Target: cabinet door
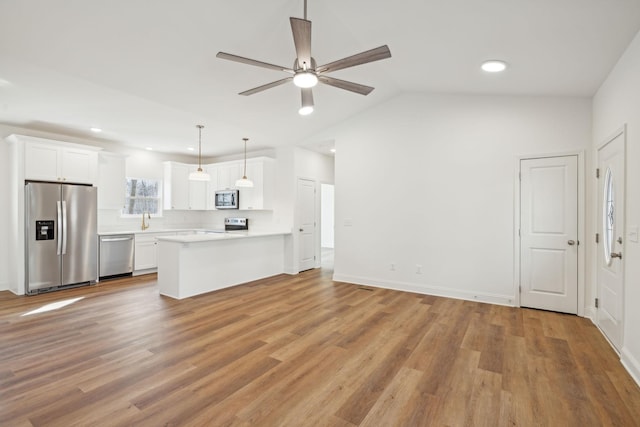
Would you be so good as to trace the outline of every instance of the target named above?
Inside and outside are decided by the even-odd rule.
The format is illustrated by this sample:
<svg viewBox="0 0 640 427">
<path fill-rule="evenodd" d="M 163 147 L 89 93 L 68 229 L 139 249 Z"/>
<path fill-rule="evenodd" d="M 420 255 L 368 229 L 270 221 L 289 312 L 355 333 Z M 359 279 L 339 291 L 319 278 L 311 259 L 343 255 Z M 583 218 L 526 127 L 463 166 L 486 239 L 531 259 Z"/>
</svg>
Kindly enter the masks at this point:
<svg viewBox="0 0 640 427">
<path fill-rule="evenodd" d="M 94 176 L 97 166 L 97 153 L 85 150 L 66 148 L 62 148 L 59 153 L 60 169 L 60 174 L 64 182 L 93 184 L 95 180 Z"/>
<path fill-rule="evenodd" d="M 156 251 L 157 243 L 154 238 L 153 240 L 140 242 L 136 241 L 135 246 L 135 266 L 134 270 L 142 270 L 154 268 L 157 268 L 157 260 Z"/>
<path fill-rule="evenodd" d="M 189 210 L 206 210 L 206 202 L 207 182 L 203 181 L 189 181 Z"/>
<path fill-rule="evenodd" d="M 124 204 L 126 184 L 125 159 L 122 155 L 110 153 L 99 153 L 98 158 L 98 209 L 122 209 Z"/>
<path fill-rule="evenodd" d="M 189 182 L 188 178 L 189 172 L 189 165 L 171 163 L 165 171 L 165 199 L 165 209 L 185 210 L 189 210 Z"/>
<path fill-rule="evenodd" d="M 214 166 L 206 166 L 206 171 L 210 176 L 210 180 L 207 184 L 205 198 L 206 196 L 206 203 L 205 210 L 215 210 L 215 192 L 218 188 L 218 168 Z"/>
<path fill-rule="evenodd" d="M 225 164 L 218 167 L 218 190 L 231 189 L 235 188 L 235 181 L 242 177 L 242 166 L 238 163 L 234 163 L 230 164 Z"/>
<path fill-rule="evenodd" d="M 60 168 L 58 155 L 59 153 L 59 147 L 43 144 L 26 143 L 25 146 L 25 179 L 47 181 L 60 181 L 61 177 L 59 173 Z"/>
<path fill-rule="evenodd" d="M 241 194 L 240 201 L 241 202 L 240 209 L 263 209 L 263 163 L 256 161 L 247 163 L 247 178 L 253 182 L 253 188 L 241 188 L 240 190 Z"/>
</svg>

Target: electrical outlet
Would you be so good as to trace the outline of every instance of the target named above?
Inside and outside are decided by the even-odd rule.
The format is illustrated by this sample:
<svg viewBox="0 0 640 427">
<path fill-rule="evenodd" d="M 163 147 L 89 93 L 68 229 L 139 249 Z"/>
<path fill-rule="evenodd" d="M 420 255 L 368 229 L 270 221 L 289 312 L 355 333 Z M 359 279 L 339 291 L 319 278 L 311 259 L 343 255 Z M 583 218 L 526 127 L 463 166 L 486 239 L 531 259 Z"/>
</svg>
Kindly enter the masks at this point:
<svg viewBox="0 0 640 427">
<path fill-rule="evenodd" d="M 416 267 L 416 274 L 422 274 L 422 265 L 417 264 Z"/>
</svg>

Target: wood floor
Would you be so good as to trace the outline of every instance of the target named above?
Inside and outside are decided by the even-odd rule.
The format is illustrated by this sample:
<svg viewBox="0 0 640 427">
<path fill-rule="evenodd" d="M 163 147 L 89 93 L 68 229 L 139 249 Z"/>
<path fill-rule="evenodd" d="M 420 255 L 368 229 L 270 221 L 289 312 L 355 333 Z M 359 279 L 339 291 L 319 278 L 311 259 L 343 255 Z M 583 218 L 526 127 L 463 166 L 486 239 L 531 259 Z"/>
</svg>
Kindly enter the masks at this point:
<svg viewBox="0 0 640 427">
<path fill-rule="evenodd" d="M 631 426 L 640 424 L 640 390 L 621 366 L 616 355 L 589 320 L 569 315 L 491 305 L 331 282 L 329 271 L 316 269 L 296 276 L 280 276 L 180 301 L 159 296 L 154 275 L 30 297 L 20 297 L 0 291 L 0 425 L 5 426 L 480 426 Z M 26 314 L 48 304 L 82 297 L 71 304 L 44 313 Z"/>
</svg>

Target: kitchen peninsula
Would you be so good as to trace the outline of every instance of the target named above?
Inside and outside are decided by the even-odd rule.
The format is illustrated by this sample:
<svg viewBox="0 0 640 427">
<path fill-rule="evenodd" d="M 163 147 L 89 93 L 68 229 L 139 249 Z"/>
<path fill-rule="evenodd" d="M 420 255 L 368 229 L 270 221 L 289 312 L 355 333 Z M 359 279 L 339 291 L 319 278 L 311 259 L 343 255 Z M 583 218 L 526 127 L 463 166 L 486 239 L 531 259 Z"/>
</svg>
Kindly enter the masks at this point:
<svg viewBox="0 0 640 427">
<path fill-rule="evenodd" d="M 181 299 L 283 273 L 284 269 L 284 261 L 285 241 L 291 237 L 291 233 L 287 231 L 273 232 L 250 231 L 217 233 L 209 232 L 178 236 L 158 237 L 158 285 L 160 294 L 174 298 Z"/>
</svg>

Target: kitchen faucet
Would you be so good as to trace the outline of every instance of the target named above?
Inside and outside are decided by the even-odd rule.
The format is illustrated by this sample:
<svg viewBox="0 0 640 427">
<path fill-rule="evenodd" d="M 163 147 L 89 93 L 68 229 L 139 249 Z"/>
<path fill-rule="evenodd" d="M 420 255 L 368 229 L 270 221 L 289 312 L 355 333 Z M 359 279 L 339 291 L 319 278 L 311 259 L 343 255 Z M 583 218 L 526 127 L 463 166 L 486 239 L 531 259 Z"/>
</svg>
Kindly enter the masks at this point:
<svg viewBox="0 0 640 427">
<path fill-rule="evenodd" d="M 150 213 L 146 212 L 143 212 L 142 217 L 142 223 L 141 228 L 143 231 L 150 227 L 149 221 L 145 221 L 145 213 L 146 215 L 148 220 L 150 220 Z"/>
</svg>

